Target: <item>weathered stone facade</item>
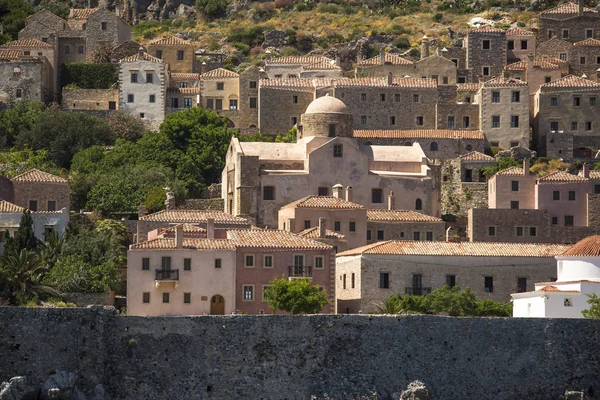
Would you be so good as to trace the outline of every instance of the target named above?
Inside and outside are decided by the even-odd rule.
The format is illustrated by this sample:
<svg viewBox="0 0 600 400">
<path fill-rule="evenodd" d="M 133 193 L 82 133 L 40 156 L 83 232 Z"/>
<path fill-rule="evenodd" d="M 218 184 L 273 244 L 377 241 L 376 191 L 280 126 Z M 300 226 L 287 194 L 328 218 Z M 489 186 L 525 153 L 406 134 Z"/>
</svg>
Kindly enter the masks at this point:
<svg viewBox="0 0 600 400">
<path fill-rule="evenodd" d="M 467 68 L 471 70 L 472 76 L 472 81 L 482 81 L 502 75 L 502 71 L 506 63 L 507 45 L 506 36 L 506 32 L 500 29 L 493 28 L 484 26 L 468 32 L 464 42 L 466 49 L 466 62 Z"/>
<path fill-rule="evenodd" d="M 583 2 L 574 2 L 570 1 L 554 8 L 541 12 L 539 16 L 539 35 L 538 39 L 540 43 L 548 41 L 554 37 L 558 37 L 566 41 L 573 43 L 590 38 L 596 38 L 600 39 L 600 17 L 596 10 L 584 7 Z"/>
<path fill-rule="evenodd" d="M 10 60 L 4 59 L 0 59 L 0 92 L 0 103 L 11 103 L 21 101 L 46 101 L 53 96 L 47 96 L 52 91 L 49 80 L 50 70 L 47 60 L 43 57 L 38 58 L 29 56 L 24 56 L 20 58 Z M 2 51 L 0 51 L 0 58 L 2 55 Z"/>
<path fill-rule="evenodd" d="M 259 82 L 263 73 L 261 73 L 258 67 L 252 66 L 240 73 L 239 80 L 239 123 L 241 128 L 258 128 L 259 124 L 259 110 L 258 106 L 259 90 Z"/>
<path fill-rule="evenodd" d="M 70 189 L 68 183 L 65 179 L 33 169 L 12 179 L 12 195 L 5 198 L 7 201 L 12 196 L 12 202 L 21 207 L 30 209 L 33 211 L 58 211 L 65 207 L 68 216 L 70 208 Z M 32 201 L 36 203 L 34 208 Z"/>
<path fill-rule="evenodd" d="M 62 92 L 62 106 L 64 109 L 81 110 L 116 110 L 119 96 L 119 89 L 71 89 L 65 88 Z"/>
<path fill-rule="evenodd" d="M 294 126 L 300 122 L 300 116 L 306 108 L 315 98 L 315 89 L 309 86 L 295 87 L 287 89 L 283 85 L 278 87 L 276 81 L 271 79 L 266 81 L 260 81 L 260 88 L 258 96 L 258 114 L 259 129 L 262 134 L 273 136 L 286 133 Z"/>
<path fill-rule="evenodd" d="M 530 55 L 535 57 L 536 47 L 536 38 L 533 32 L 517 27 L 509 29 L 506 33 L 507 45 L 507 63 L 512 63 L 521 60 L 526 60 Z"/>
</svg>

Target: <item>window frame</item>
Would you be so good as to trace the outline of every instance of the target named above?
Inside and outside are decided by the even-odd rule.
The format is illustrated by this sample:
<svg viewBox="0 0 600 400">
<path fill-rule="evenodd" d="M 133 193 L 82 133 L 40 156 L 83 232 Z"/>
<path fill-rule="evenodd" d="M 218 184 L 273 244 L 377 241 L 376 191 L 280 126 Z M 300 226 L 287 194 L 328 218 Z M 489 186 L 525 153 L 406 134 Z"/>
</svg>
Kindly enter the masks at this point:
<svg viewBox="0 0 600 400">
<path fill-rule="evenodd" d="M 253 302 L 255 299 L 255 285 L 253 284 L 242 284 L 242 301 L 245 302 Z M 247 294 L 246 288 L 250 288 L 250 292 L 251 298 L 247 299 L 246 293 Z"/>
<path fill-rule="evenodd" d="M 264 254 L 263 257 L 263 268 L 269 269 L 273 269 L 274 267 L 274 255 L 272 254 Z M 267 259 L 270 259 L 270 266 L 267 265 Z"/>
<path fill-rule="evenodd" d="M 255 268 L 256 260 L 256 258 L 255 253 L 244 253 L 244 268 Z M 252 261 L 252 263 L 250 266 L 248 263 L 250 257 Z"/>
</svg>

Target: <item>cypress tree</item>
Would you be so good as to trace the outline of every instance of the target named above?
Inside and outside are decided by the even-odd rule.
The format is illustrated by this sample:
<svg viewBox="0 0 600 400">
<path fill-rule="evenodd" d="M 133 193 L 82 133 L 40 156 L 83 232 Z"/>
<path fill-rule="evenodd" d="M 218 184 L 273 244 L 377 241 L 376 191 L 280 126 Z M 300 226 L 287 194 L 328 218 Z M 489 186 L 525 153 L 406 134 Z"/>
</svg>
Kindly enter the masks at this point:
<svg viewBox="0 0 600 400">
<path fill-rule="evenodd" d="M 21 219 L 18 229 L 13 238 L 7 238 L 5 245 L 4 256 L 5 258 L 10 254 L 18 255 L 24 249 L 32 251 L 36 251 L 38 246 L 38 240 L 36 239 L 33 227 L 33 219 L 29 210 L 25 210 Z"/>
</svg>

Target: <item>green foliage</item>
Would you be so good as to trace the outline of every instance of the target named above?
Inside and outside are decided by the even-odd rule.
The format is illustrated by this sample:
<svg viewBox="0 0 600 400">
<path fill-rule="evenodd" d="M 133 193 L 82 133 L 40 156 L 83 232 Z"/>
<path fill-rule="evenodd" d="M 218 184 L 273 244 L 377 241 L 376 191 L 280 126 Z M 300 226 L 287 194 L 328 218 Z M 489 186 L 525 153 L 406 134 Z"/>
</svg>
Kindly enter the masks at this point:
<svg viewBox="0 0 600 400">
<path fill-rule="evenodd" d="M 147 130 L 146 126 L 142 120 L 137 116 L 121 111 L 110 113 L 106 121 L 113 136 L 117 138 L 121 138 L 133 141 L 140 139 Z"/>
<path fill-rule="evenodd" d="M 530 169 L 530 171 L 540 177 L 559 170 L 566 171 L 570 170 L 572 166 L 559 159 L 548 160 L 546 157 L 545 160 L 538 159 Z"/>
<path fill-rule="evenodd" d="M 282 134 L 278 134 L 275 139 L 275 142 L 280 143 L 296 143 L 297 131 L 296 125 L 290 129 L 287 134 L 283 135 Z"/>
<path fill-rule="evenodd" d="M 144 205 L 150 213 L 157 212 L 165 207 L 166 193 L 164 187 L 154 187 L 149 190 L 145 200 Z"/>
<path fill-rule="evenodd" d="M 39 5 L 35 8 L 35 12 L 45 9 L 62 18 L 66 20 L 69 17 L 70 9 L 68 4 L 46 0 L 42 0 Z"/>
<path fill-rule="evenodd" d="M 590 306 L 590 308 L 582 311 L 583 318 L 594 319 L 600 319 L 600 297 L 593 293 L 590 294 L 587 294 L 588 298 L 587 302 Z"/>
<path fill-rule="evenodd" d="M 276 138 L 277 137 L 263 135 L 259 132 L 256 132 L 250 135 L 242 135 L 244 134 L 237 135 L 238 140 L 241 142 L 274 142 Z"/>
<path fill-rule="evenodd" d="M 232 27 L 227 37 L 227 40 L 232 43 L 242 43 L 250 47 L 256 46 L 260 44 L 264 41 L 264 31 L 272 29 L 272 27 L 261 25 L 255 25 L 247 28 L 236 27 Z"/>
<path fill-rule="evenodd" d="M 196 6 L 197 10 L 208 16 L 213 18 L 221 16 L 225 14 L 227 10 L 228 4 L 228 0 L 196 0 Z"/>
<path fill-rule="evenodd" d="M 46 107 L 41 101 L 25 101 L 15 103 L 10 107 L 0 113 L 0 148 L 9 148 L 13 146 L 16 139 L 21 132 L 29 129 L 36 124 Z"/>
<path fill-rule="evenodd" d="M 402 296 L 398 294 L 392 295 L 381 304 L 376 306 L 380 313 L 389 314 L 447 314 L 451 316 L 500 316 L 507 317 L 512 315 L 512 304 L 499 303 L 488 299 L 477 301 L 475 294 L 468 287 L 462 290 L 457 286 L 451 288 L 445 285 L 443 288 L 437 289 L 428 294 L 423 296 L 409 295 Z"/>
<path fill-rule="evenodd" d="M 50 295 L 58 295 L 59 293 L 53 285 L 43 281 L 44 274 L 46 269 L 37 253 L 24 248 L 17 253 L 13 253 L 5 254 L 4 260 L 0 266 L 0 292 L 6 292 L 12 305 L 22 305 L 26 304 L 33 299 L 43 297 Z"/>
<path fill-rule="evenodd" d="M 78 292 L 101 293 L 111 289 L 116 290 L 120 287 L 121 281 L 121 276 L 119 268 L 113 262 L 107 262 L 97 265 L 92 265 L 84 261 L 83 257 L 75 255 L 67 255 L 58 260 L 57 264 L 46 274 L 45 281 L 54 286 L 63 292 Z"/>
<path fill-rule="evenodd" d="M 510 157 L 503 157 L 498 159 L 496 165 L 492 165 L 482 168 L 482 171 L 488 180 L 490 178 L 498 172 L 515 166 L 520 166 L 521 164 L 517 161 Z"/>
<path fill-rule="evenodd" d="M 33 219 L 29 210 L 25 210 L 21 218 L 18 230 L 13 237 L 7 239 L 4 249 L 4 254 L 3 258 L 5 261 L 12 256 L 16 256 L 24 250 L 29 251 L 35 251 L 38 246 L 38 241 L 35 236 L 33 228 Z"/>
<path fill-rule="evenodd" d="M 0 35 L 0 44 L 6 43 L 6 42 L 17 39 L 19 31 L 25 27 L 25 19 L 34 12 L 33 8 L 30 4 L 23 0 L 0 0 L 0 22 L 3 27 L 4 35 Z"/>
<path fill-rule="evenodd" d="M 442 13 L 436 13 L 432 18 L 433 21 L 439 23 L 442 21 L 443 15 Z"/>
<path fill-rule="evenodd" d="M 410 43 L 406 37 L 401 37 L 393 42 L 393 44 L 395 47 L 402 48 L 408 48 L 410 47 Z"/>
<path fill-rule="evenodd" d="M 48 151 L 44 150 L 34 151 L 28 148 L 21 150 L 17 150 L 13 148 L 8 152 L 0 153 L 0 175 L 12 177 L 25 172 L 33 168 L 35 168 L 55 174 L 59 174 L 60 172 L 56 166 L 48 160 Z"/>
<path fill-rule="evenodd" d="M 308 314 L 317 314 L 323 307 L 329 303 L 327 299 L 326 293 L 323 288 L 317 285 L 311 285 L 307 279 L 298 279 L 288 280 L 283 278 L 279 279 L 275 278 L 270 283 L 269 287 L 265 288 L 265 292 L 269 307 L 272 311 L 278 310 L 290 312 L 293 314 L 307 313 Z"/>
<path fill-rule="evenodd" d="M 95 226 L 95 231 L 100 233 L 104 233 L 114 235 L 118 239 L 121 244 L 125 246 L 128 242 L 129 232 L 126 226 L 122 223 L 116 220 L 110 219 L 104 219 L 96 221 Z"/>
<path fill-rule="evenodd" d="M 106 63 L 84 63 L 80 62 L 65 64 L 62 66 L 61 79 L 61 85 L 65 86 L 72 83 L 76 84 L 79 88 L 86 89 L 108 89 L 118 82 L 118 73 L 116 64 Z M 98 55 L 101 59 L 102 54 Z"/>
</svg>

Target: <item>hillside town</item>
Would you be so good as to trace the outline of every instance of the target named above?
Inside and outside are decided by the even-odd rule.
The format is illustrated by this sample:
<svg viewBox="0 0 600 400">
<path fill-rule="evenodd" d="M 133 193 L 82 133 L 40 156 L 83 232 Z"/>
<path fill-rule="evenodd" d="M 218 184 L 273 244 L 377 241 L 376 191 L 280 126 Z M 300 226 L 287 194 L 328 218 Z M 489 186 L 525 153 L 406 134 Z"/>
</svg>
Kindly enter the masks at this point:
<svg viewBox="0 0 600 400">
<path fill-rule="evenodd" d="M 31 269 L 35 259 L 47 279 L 28 283 L 40 290 L 14 293 L 6 281 L 2 292 L 7 305 L 48 304 L 42 285 L 63 305 L 111 304 L 128 316 L 158 316 L 298 313 L 274 306 L 275 282 L 281 281 L 315 288 L 322 301 L 313 313 L 338 314 L 396 313 L 387 308 L 392 299 L 429 296 L 443 289 L 468 294 L 505 310 L 480 315 L 552 318 L 584 318 L 600 290 L 600 89 L 600 11 L 579 2 L 565 2 L 539 12 L 537 28 L 479 23 L 450 44 L 425 35 L 409 54 L 382 47 L 373 55 L 359 50 L 351 60 L 323 54 L 283 55 L 263 47 L 263 61 L 243 69 L 229 67 L 222 52 L 209 53 L 194 41 L 174 34 L 140 42 L 132 40 L 132 26 L 120 12 L 102 7 L 70 10 L 66 19 L 44 8 L 27 16 L 17 38 L 0 45 L 0 114 L 15 113 L 21 119 L 17 124 L 0 123 L 2 151 L 0 155 L 0 265 Z M 152 181 L 135 204 L 110 199 L 138 191 L 125 179 L 94 186 L 103 168 L 125 168 L 123 162 L 135 153 L 146 172 L 141 184 Z M 53 120 L 83 121 L 79 133 L 89 130 L 89 138 L 54 140 L 49 129 L 28 120 L 32 114 Z M 103 121 L 127 121 L 146 132 L 131 140 L 96 141 L 98 126 Z M 104 70 L 115 77 L 109 88 L 84 87 L 83 80 L 103 79 Z M 112 270 L 98 286 L 82 279 L 109 265 Z M 205 139 L 194 129 L 212 129 L 222 136 Z M 40 154 L 57 154 L 56 146 L 71 147 L 58 156 L 36 161 Z M 168 157 L 169 170 L 159 172 L 155 164 Z M 59 131 L 75 126 L 66 122 Z"/>
</svg>

